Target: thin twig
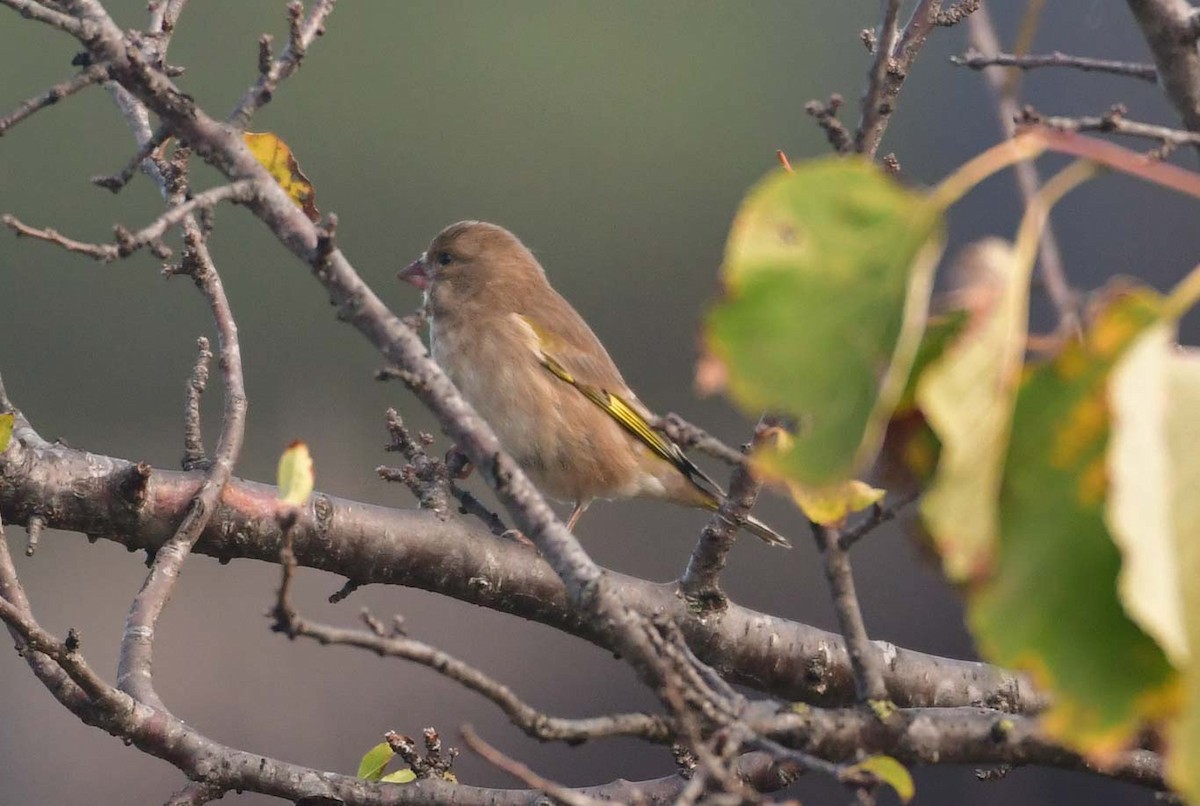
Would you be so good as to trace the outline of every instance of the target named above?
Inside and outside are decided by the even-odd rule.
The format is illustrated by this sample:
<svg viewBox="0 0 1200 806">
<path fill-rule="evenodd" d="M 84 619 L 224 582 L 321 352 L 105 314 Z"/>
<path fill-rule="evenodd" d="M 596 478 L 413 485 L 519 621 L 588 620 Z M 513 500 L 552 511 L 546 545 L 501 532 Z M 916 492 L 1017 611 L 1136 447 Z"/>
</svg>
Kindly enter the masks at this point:
<svg viewBox="0 0 1200 806">
<path fill-rule="evenodd" d="M 189 380 L 185 406 L 184 451 L 181 466 L 184 471 L 206 468 L 209 463 L 203 443 L 200 410 L 200 400 L 206 388 L 209 374 L 209 363 L 213 356 L 207 338 L 202 336 L 197 339 L 198 356 Z"/>
<path fill-rule="evenodd" d="M 949 57 L 952 64 L 978 70 L 993 66 L 1018 68 L 1025 71 L 1044 67 L 1070 68 L 1088 72 L 1098 72 L 1129 77 L 1151 82 L 1157 82 L 1157 69 L 1151 64 L 1075 56 L 1056 51 L 1049 54 L 1027 55 L 1018 55 L 1006 53 L 996 53 L 989 55 L 972 47 L 962 55 Z"/>
<path fill-rule="evenodd" d="M 917 490 L 906 493 L 886 507 L 877 505 L 873 508 L 867 518 L 854 526 L 840 531 L 838 541 L 841 548 L 846 551 L 857 542 L 883 524 L 892 520 L 906 507 L 917 500 L 921 492 Z"/>
<path fill-rule="evenodd" d="M 314 39 L 323 34 L 325 21 L 333 10 L 336 0 L 316 0 L 307 16 L 302 19 L 303 5 L 297 0 L 292 0 L 288 7 L 290 36 L 288 44 L 279 57 L 270 62 L 266 70 L 262 69 L 266 60 L 262 51 L 263 47 L 269 48 L 269 42 L 264 46 L 260 43 L 260 74 L 258 80 L 244 94 L 228 117 L 226 122 L 238 129 L 245 129 L 256 111 L 271 100 L 280 82 L 288 78 L 300 65 Z"/>
<path fill-rule="evenodd" d="M 96 176 L 91 179 L 93 183 L 114 193 L 119 192 L 133 177 L 136 172 L 146 166 L 148 158 L 170 137 L 169 131 L 164 127 L 160 127 L 149 139 L 145 141 L 135 154 L 118 173 L 109 175 Z"/>
<path fill-rule="evenodd" d="M 86 88 L 107 80 L 109 73 L 107 64 L 91 65 L 74 76 L 59 83 L 19 104 L 12 112 L 0 119 L 0 136 L 4 135 L 10 128 L 39 111 Z"/>
<path fill-rule="evenodd" d="M 157 552 L 148 574 L 130 607 L 119 653 L 117 687 L 140 702 L 164 709 L 152 682 L 153 642 L 157 623 L 188 555 L 207 525 L 228 482 L 243 445 L 247 404 L 237 326 L 223 285 L 194 212 L 206 208 L 196 200 L 207 196 L 213 205 L 223 198 L 252 198 L 255 184 L 235 182 L 190 198 L 185 160 L 182 156 L 169 165 L 155 158 L 152 172 L 170 209 L 149 228 L 182 225 L 185 245 L 182 265 L 206 300 L 218 333 L 219 366 L 224 389 L 222 423 L 214 456 L 198 489 L 194 492 L 186 514 L 170 540 Z M 114 94 L 141 150 L 155 137 L 149 130 L 145 106 L 124 92 Z M 115 26 L 107 17 L 101 21 L 111 33 Z M 98 19 L 104 9 L 97 7 L 94 12 Z"/>
<path fill-rule="evenodd" d="M 1062 116 L 1043 116 L 1031 107 L 1027 106 L 1022 109 L 1017 118 L 1018 125 L 1041 125 L 1062 131 L 1110 133 L 1156 141 L 1160 144 L 1172 147 L 1183 145 L 1200 145 L 1200 132 L 1188 131 L 1130 120 L 1125 117 L 1126 109 L 1118 104 L 1101 116 L 1066 117 Z"/>
<path fill-rule="evenodd" d="M 835 528 L 813 523 L 813 532 L 823 556 L 825 573 L 830 585 L 835 609 L 854 673 L 858 696 L 861 701 L 885 701 L 888 697 L 882 656 L 868 637 L 855 587 L 848 553 L 841 547 L 839 531 Z"/>
<path fill-rule="evenodd" d="M 514 760 L 480 738 L 470 725 L 464 725 L 461 729 L 464 742 L 475 752 L 498 769 L 508 773 L 528 786 L 543 792 L 556 802 L 570 806 L 606 806 L 610 802 L 596 799 L 568 789 L 537 774 L 527 766 Z"/>
<path fill-rule="evenodd" d="M 29 518 L 27 526 L 27 545 L 25 551 L 25 557 L 34 557 L 39 543 L 40 536 L 45 527 L 46 522 L 44 517 L 40 515 L 34 515 Z"/>
<path fill-rule="evenodd" d="M 825 132 L 828 141 L 837 153 L 847 153 L 853 149 L 853 138 L 837 115 L 843 103 L 843 97 L 839 94 L 835 93 L 830 95 L 828 101 L 824 102 L 812 100 L 805 105 L 805 112 L 816 120 L 821 129 Z"/>
<path fill-rule="evenodd" d="M 868 81 L 861 105 L 861 116 L 854 140 L 854 150 L 873 157 L 880 141 L 888 118 L 892 110 L 886 85 L 888 72 L 895 67 L 891 62 L 894 57 L 899 34 L 897 26 L 900 4 L 899 0 L 881 0 L 883 9 L 879 33 L 875 36 L 875 58 L 868 76 Z M 918 12 L 924 5 L 923 1 L 918 7 Z"/>
<path fill-rule="evenodd" d="M 284 529 L 280 554 L 281 582 L 271 614 L 274 620 L 272 629 L 291 638 L 306 637 L 325 645 L 339 645 L 364 649 L 383 657 L 400 658 L 426 667 L 484 697 L 499 707 L 519 729 L 534 738 L 572 743 L 614 736 L 635 736 L 659 743 L 669 741 L 672 735 L 669 725 L 660 717 L 639 713 L 617 714 L 585 719 L 566 719 L 548 716 L 522 700 L 508 687 L 478 669 L 439 649 L 404 635 L 395 627 L 389 634 L 370 614 L 364 614 L 364 620 L 373 628 L 369 631 L 347 629 L 308 621 L 298 613 L 290 598 L 290 591 L 296 563 L 293 547 L 294 520 Z"/>
<path fill-rule="evenodd" d="M 222 788 L 199 782 L 190 782 L 172 794 L 169 799 L 165 801 L 164 806 L 201 806 L 221 798 L 225 792 Z"/>
<path fill-rule="evenodd" d="M 719 577 L 739 530 L 738 523 L 747 515 L 757 499 L 761 485 L 744 461 L 735 467 L 730 482 L 729 493 L 703 530 L 680 580 L 680 588 L 689 601 L 706 610 L 723 610 L 728 602 L 719 585 Z M 751 447 L 757 447 L 770 438 L 767 433 L 776 425 L 772 417 L 763 416 L 755 429 Z"/>
<path fill-rule="evenodd" d="M 69 251 L 83 254 L 105 263 L 127 256 L 142 248 L 156 244 L 169 229 L 182 223 L 196 212 L 210 209 L 223 201 L 231 201 L 235 203 L 248 203 L 255 194 L 256 183 L 251 180 L 244 180 L 206 190 L 171 208 L 148 225 L 137 232 L 130 232 L 122 227 L 115 228 L 116 244 L 100 244 L 77 241 L 62 235 L 52 228 L 39 229 L 26 224 L 9 214 L 0 215 L 0 221 L 21 236 L 25 236 L 53 243 Z M 168 257 L 171 251 L 164 247 L 155 253 L 160 257 Z"/>
<path fill-rule="evenodd" d="M 862 102 L 862 114 L 855 134 L 854 150 L 874 158 L 895 109 L 896 100 L 933 28 L 953 25 L 968 17 L 979 8 L 975 0 L 964 0 L 946 9 L 942 9 L 941 0 L 917 0 L 907 25 L 899 32 L 896 22 L 900 5 L 898 0 L 883 0 L 883 15 L 880 34 L 877 38 L 875 54 Z"/>
<path fill-rule="evenodd" d="M 741 452 L 731 447 L 699 427 L 685 420 L 676 413 L 671 412 L 663 416 L 652 418 L 651 425 L 663 433 L 685 450 L 695 449 L 732 466 L 744 464 L 745 458 Z"/>
<path fill-rule="evenodd" d="M 1039 243 L 1039 275 L 1048 295 L 1058 314 L 1060 331 L 1066 334 L 1078 333 L 1080 323 L 1077 300 L 1078 296 L 1071 287 L 1052 226 L 1048 222 Z M 993 95 L 1001 127 L 1007 137 L 1012 138 L 1016 131 L 1015 119 L 1020 110 L 1014 94 L 1018 85 L 1015 79 L 1020 74 L 1014 70 L 983 70 Z M 985 6 L 967 20 L 968 38 L 974 48 L 987 52 L 997 52 L 1001 47 L 988 10 Z M 1028 207 L 1037 196 L 1042 183 L 1039 172 L 1033 160 L 1022 160 L 1014 166 L 1018 187 L 1024 202 Z M 1015 80 L 1005 80 L 1005 73 L 1011 73 Z"/>
</svg>

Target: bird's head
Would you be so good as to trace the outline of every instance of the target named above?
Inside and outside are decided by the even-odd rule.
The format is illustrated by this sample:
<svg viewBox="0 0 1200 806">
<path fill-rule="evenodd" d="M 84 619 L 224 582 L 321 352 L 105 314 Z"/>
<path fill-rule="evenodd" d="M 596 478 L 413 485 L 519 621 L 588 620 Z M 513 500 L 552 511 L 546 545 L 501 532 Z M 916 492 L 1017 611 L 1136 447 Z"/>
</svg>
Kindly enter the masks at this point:
<svg viewBox="0 0 1200 806">
<path fill-rule="evenodd" d="M 445 228 L 432 241 L 424 253 L 400 272 L 398 277 L 423 290 L 434 308 L 455 307 L 469 301 L 485 301 L 491 304 L 500 304 L 507 295 L 518 294 L 531 283 L 545 283 L 544 272 L 534 256 L 515 235 L 498 225 L 476 221 L 462 221 Z"/>
</svg>

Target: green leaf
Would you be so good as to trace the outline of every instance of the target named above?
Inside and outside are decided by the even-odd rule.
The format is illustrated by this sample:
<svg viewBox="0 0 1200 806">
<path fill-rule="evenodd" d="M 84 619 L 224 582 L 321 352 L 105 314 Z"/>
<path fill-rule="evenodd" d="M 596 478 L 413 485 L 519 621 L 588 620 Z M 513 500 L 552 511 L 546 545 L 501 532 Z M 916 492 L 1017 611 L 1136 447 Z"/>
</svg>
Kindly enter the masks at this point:
<svg viewBox="0 0 1200 806">
<path fill-rule="evenodd" d="M 356 774 L 358 778 L 369 780 L 381 780 L 385 769 L 395 754 L 392 749 L 385 741 L 373 747 L 362 757 Z M 392 775 L 401 773 L 406 771 L 400 771 Z"/>
<path fill-rule="evenodd" d="M 279 500 L 286 504 L 298 507 L 305 505 L 314 488 L 314 477 L 313 462 L 308 447 L 304 442 L 297 441 L 289 445 L 280 458 L 277 474 L 277 481 Z"/>
<path fill-rule="evenodd" d="M 15 419 L 15 415 L 11 413 L 0 414 L 0 452 L 6 451 L 11 438 Z"/>
<path fill-rule="evenodd" d="M 416 780 L 416 774 L 410 769 L 402 769 L 394 772 L 380 778 L 382 782 L 402 784 L 411 782 Z"/>
<path fill-rule="evenodd" d="M 722 386 L 746 412 L 777 411 L 795 416 L 798 426 L 791 447 L 761 453 L 758 458 L 766 472 L 815 488 L 851 480 L 876 455 L 886 422 L 904 387 L 925 321 L 932 271 L 943 245 L 941 211 L 919 193 L 902 187 L 868 160 L 830 157 L 772 173 L 749 193 L 733 222 L 722 269 L 725 298 L 709 312 L 706 329 L 707 358 L 700 371 L 708 386 Z"/>
<path fill-rule="evenodd" d="M 1158 321 L 1162 302 L 1152 292 L 1141 290 L 1118 295 L 1104 306 L 1082 343 L 1069 343 L 1053 361 L 1032 368 L 1018 393 L 1001 486 L 998 541 L 992 576 L 975 587 L 969 599 L 969 621 L 982 653 L 991 662 L 1026 669 L 1053 699 L 1043 723 L 1051 736 L 1097 754 L 1119 748 L 1132 737 L 1144 720 L 1168 714 L 1177 703 L 1178 685 L 1163 650 L 1125 613 L 1116 591 L 1121 557 L 1105 524 L 1106 452 L 1109 433 L 1107 382 L 1114 365 L 1138 336 Z"/>
<path fill-rule="evenodd" d="M 909 803 L 915 795 L 915 786 L 909 770 L 894 758 L 886 755 L 875 755 L 867 758 L 855 764 L 847 770 L 847 774 L 866 773 L 888 785 L 894 790 L 902 803 Z"/>
</svg>

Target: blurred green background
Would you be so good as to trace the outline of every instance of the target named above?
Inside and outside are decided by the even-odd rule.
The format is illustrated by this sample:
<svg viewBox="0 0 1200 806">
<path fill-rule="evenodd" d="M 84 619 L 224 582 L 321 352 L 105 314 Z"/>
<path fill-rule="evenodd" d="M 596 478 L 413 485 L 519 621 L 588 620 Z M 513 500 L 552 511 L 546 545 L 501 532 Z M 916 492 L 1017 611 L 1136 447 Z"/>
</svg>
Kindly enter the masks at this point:
<svg viewBox="0 0 1200 806">
<path fill-rule="evenodd" d="M 713 294 L 724 236 L 741 194 L 785 151 L 795 160 L 828 152 L 823 135 L 802 110 L 806 101 L 840 91 L 852 126 L 868 60 L 857 34 L 877 21 L 875 0 L 787 2 L 361 2 L 342 2 L 299 72 L 252 124 L 286 138 L 317 188 L 319 208 L 340 215 L 339 242 L 363 277 L 401 313 L 419 302 L 394 276 L 442 226 L 464 217 L 497 221 L 520 235 L 595 329 L 644 401 L 662 411 L 677 411 L 733 443 L 744 441 L 752 424 L 719 400 L 697 400 L 691 385 L 698 321 Z M 420 668 L 281 638 L 262 616 L 279 580 L 275 566 L 195 557 L 190 563 L 160 628 L 155 665 L 159 690 L 177 714 L 219 741 L 314 767 L 353 773 L 359 756 L 391 728 L 412 735 L 433 724 L 452 745 L 463 722 L 544 774 L 574 785 L 666 775 L 672 768 L 668 751 L 611 741 L 573 749 L 527 741 L 490 705 Z M 203 300 L 186 280 L 164 281 L 149 255 L 106 266 L 0 232 L 0 369 L 10 394 L 43 435 L 100 453 L 176 468 L 181 452 L 182 402 L 197 335 L 213 335 Z M 238 476 L 271 481 L 280 449 L 293 438 L 309 442 L 325 492 L 378 503 L 413 506 L 407 492 L 379 481 L 373 468 L 385 462 L 383 410 L 395 405 L 413 425 L 437 429 L 403 388 L 371 380 L 382 361 L 358 334 L 338 322 L 309 274 L 242 209 L 222 208 L 211 244 L 239 322 L 251 413 Z M 396 589 L 367 588 L 335 608 L 324 603 L 341 580 L 309 571 L 300 575 L 300 605 L 310 616 L 350 624 L 361 607 L 405 615 L 411 633 L 479 665 L 552 714 L 579 715 L 652 706 L 624 665 L 592 647 L 547 629 L 432 595 Z M 116 221 L 135 228 L 161 210 L 155 190 L 142 176 L 117 197 L 91 185 L 87 178 L 120 169 L 133 152 L 130 137 L 104 90 L 92 89 L 34 117 L 0 139 L 0 210 L 82 239 L 106 239 Z M 156 803 L 184 782 L 178 771 L 78 722 L 52 700 L 11 652 L 0 661 L 0 804 Z M 1195 204 L 1117 176 L 1079 190 L 1054 213 L 1072 281 L 1090 289 L 1112 274 L 1135 274 L 1164 288 L 1190 268 L 1200 250 Z M 896 151 L 908 182 L 930 184 L 999 137 L 984 79 L 945 61 L 964 47 L 965 30 L 936 30 L 906 89 L 881 152 Z M 79 627 L 90 662 L 111 677 L 126 608 L 144 573 L 142 557 L 71 534 L 50 533 L 35 558 L 17 562 L 42 623 L 57 631 Z M 855 549 L 856 573 L 871 636 L 924 651 L 965 657 L 973 653 L 955 596 L 898 531 L 878 533 Z M 178 82 L 212 114 L 224 115 L 256 75 L 257 36 L 267 30 L 286 40 L 283 1 L 192 0 L 173 41 L 170 61 L 188 69 Z M 763 503 L 760 514 L 799 542 L 786 556 L 749 540 L 735 547 L 724 582 L 738 602 L 831 629 L 836 628 L 818 561 L 796 512 L 778 498 Z M 652 502 L 594 506 L 579 530 L 588 550 L 605 566 L 663 581 L 680 573 L 704 516 Z M 998 783 L 980 784 L 966 768 L 917 771 L 924 803 L 1151 802 L 1144 792 L 1067 773 L 1020 770 Z M 71 73 L 72 40 L 0 9 L 0 114 Z M 1143 61 L 1148 58 L 1123 2 L 1047 3 L 1037 48 Z M 1097 114 L 1121 100 L 1135 117 L 1176 124 L 1154 86 L 1101 76 L 1046 72 L 1028 76 L 1026 98 L 1046 113 Z M 1012 235 L 1020 210 L 1011 176 L 990 180 L 952 213 L 950 249 L 986 234 Z M 506 786 L 514 783 L 467 752 L 458 763 L 463 782 Z M 811 776 L 794 787 L 808 802 L 848 802 L 846 791 Z M 144 25 L 144 0 L 108 1 L 122 26 Z M 996 3 L 992 12 L 1010 42 L 1021 3 Z M 211 444 L 220 421 L 215 373 L 205 417 Z M 257 805 L 267 798 L 227 795 L 226 801 Z M 196 170 L 196 185 L 216 181 L 212 171 Z M 1193 153 L 1175 159 L 1194 169 Z"/>
</svg>

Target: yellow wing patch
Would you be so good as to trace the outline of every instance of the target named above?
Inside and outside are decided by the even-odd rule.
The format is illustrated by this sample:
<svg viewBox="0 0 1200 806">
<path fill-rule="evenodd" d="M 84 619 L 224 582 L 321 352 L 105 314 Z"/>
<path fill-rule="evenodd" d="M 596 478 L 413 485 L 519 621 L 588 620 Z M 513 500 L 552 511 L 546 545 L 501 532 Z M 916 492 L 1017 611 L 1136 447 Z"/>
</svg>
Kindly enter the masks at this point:
<svg viewBox="0 0 1200 806">
<path fill-rule="evenodd" d="M 539 360 L 548 371 L 561 380 L 573 386 L 589 400 L 599 407 L 655 454 L 675 467 L 697 486 L 701 480 L 715 489 L 717 495 L 724 496 L 722 489 L 687 457 L 679 446 L 653 428 L 641 414 L 622 398 L 606 390 L 579 381 L 558 361 L 546 352 L 545 348 L 547 340 L 528 318 L 519 316 L 537 337 L 539 344 Z"/>
</svg>

